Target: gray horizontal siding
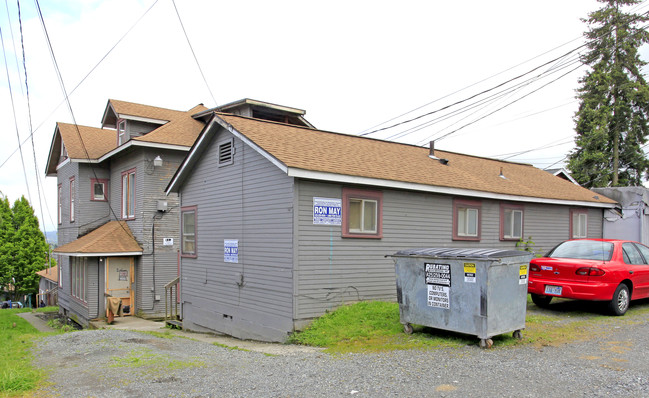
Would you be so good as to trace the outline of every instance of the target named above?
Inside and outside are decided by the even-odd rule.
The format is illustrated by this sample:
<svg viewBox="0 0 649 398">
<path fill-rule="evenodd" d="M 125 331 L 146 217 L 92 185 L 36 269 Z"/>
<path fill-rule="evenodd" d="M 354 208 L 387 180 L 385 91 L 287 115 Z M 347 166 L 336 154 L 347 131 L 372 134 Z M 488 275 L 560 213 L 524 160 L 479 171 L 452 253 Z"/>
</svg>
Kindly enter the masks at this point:
<svg viewBox="0 0 649 398">
<path fill-rule="evenodd" d="M 343 303 L 360 300 L 394 300 L 396 292 L 394 265 L 393 259 L 384 257 L 402 249 L 428 247 L 479 247 L 516 249 L 516 241 L 500 241 L 500 200 L 481 200 L 481 241 L 453 241 L 452 236 L 452 222 L 453 196 L 393 190 L 383 190 L 383 237 L 379 239 L 342 238 L 341 226 L 313 225 L 313 197 L 342 198 L 343 185 L 299 180 L 298 184 L 297 256 L 295 318 L 299 325 L 303 320 L 319 316 Z M 538 252 L 543 252 L 569 237 L 570 206 L 524 204 L 524 237 L 531 237 Z M 589 237 L 601 237 L 602 211 L 592 208 L 589 212 Z"/>
<path fill-rule="evenodd" d="M 232 137 L 223 130 L 212 141 L 183 187 L 181 192 L 182 206 L 197 206 L 197 258 L 182 258 L 182 294 L 184 327 L 210 330 L 250 338 L 252 330 L 255 338 L 283 341 L 292 328 L 293 282 L 292 270 L 293 196 L 292 180 L 252 149 L 235 139 L 234 164 L 217 168 L 216 146 L 219 141 Z M 239 246 L 239 263 L 225 263 L 223 255 L 224 239 L 237 239 Z"/>
</svg>

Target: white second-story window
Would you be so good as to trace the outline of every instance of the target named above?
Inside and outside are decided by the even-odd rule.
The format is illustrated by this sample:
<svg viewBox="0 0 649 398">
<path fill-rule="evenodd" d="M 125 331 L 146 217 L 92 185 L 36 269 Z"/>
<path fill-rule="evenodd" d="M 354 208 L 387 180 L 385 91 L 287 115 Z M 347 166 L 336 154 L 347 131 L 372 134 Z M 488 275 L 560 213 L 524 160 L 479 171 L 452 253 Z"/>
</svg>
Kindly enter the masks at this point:
<svg viewBox="0 0 649 398">
<path fill-rule="evenodd" d="M 75 220 L 75 195 L 76 197 L 75 180 L 73 176 L 70 180 L 70 222 L 74 222 Z"/>
<path fill-rule="evenodd" d="M 122 218 L 127 219 L 131 219 L 135 217 L 135 169 L 133 169 L 122 173 Z"/>
<path fill-rule="evenodd" d="M 123 120 L 118 123 L 118 146 L 121 145 L 126 142 L 126 122 L 127 121 Z"/>
</svg>

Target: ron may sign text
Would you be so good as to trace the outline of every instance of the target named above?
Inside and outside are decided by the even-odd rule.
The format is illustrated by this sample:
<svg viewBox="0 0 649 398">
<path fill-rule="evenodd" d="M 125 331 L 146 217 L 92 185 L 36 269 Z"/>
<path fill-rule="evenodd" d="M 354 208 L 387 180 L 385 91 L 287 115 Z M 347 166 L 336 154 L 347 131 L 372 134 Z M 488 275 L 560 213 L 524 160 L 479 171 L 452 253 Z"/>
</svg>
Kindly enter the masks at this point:
<svg viewBox="0 0 649 398">
<path fill-rule="evenodd" d="M 325 198 L 313 197 L 313 225 L 335 225 L 340 226 L 341 224 L 342 203 L 341 199 L 333 198 Z"/>
</svg>

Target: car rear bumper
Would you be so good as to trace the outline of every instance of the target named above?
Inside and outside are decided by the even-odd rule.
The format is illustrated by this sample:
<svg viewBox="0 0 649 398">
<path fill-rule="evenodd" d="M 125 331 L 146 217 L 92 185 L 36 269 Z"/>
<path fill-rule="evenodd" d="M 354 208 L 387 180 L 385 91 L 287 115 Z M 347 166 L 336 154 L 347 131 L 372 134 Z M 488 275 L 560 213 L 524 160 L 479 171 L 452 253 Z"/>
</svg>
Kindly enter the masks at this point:
<svg viewBox="0 0 649 398">
<path fill-rule="evenodd" d="M 613 297 L 613 294 L 618 284 L 590 282 L 586 283 L 582 283 L 570 281 L 562 281 L 538 279 L 534 279 L 530 278 L 528 285 L 528 293 L 534 293 L 534 294 L 583 300 L 608 301 Z M 557 286 L 561 286 L 562 290 L 561 295 L 546 294 L 545 289 L 545 285 Z"/>
</svg>

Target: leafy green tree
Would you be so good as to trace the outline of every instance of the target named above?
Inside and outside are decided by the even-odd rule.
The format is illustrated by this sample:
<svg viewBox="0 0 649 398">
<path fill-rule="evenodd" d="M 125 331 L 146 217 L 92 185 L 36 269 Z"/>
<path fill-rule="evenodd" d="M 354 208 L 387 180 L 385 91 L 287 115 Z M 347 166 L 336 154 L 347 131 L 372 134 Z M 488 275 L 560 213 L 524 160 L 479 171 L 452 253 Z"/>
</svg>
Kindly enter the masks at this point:
<svg viewBox="0 0 649 398">
<path fill-rule="evenodd" d="M 13 207 L 9 209 L 9 201 L 5 198 L 0 205 L 0 284 L 5 287 L 13 286 L 12 291 L 13 295 L 12 299 L 16 300 L 26 294 L 37 293 L 39 277 L 36 272 L 45 268 L 49 249 L 44 236 L 39 227 L 39 223 L 29 202 L 24 197 L 15 201 Z"/>
<path fill-rule="evenodd" d="M 640 59 L 638 50 L 641 45 L 649 42 L 649 34 L 644 29 L 644 24 L 649 18 L 646 14 L 639 15 L 631 12 L 623 12 L 622 8 L 638 4 L 641 0 L 597 0 L 604 4 L 603 8 L 589 14 L 589 18 L 584 20 L 589 26 L 585 36 L 587 40 L 587 51 L 582 55 L 581 61 L 590 68 L 581 80 L 576 94 L 581 103 L 575 115 L 576 147 L 568 156 L 568 167 L 577 181 L 587 187 L 620 186 L 637 186 L 647 179 L 649 162 L 643 150 L 649 131 L 648 121 L 649 111 L 649 88 L 640 69 L 648 63 Z"/>
</svg>

